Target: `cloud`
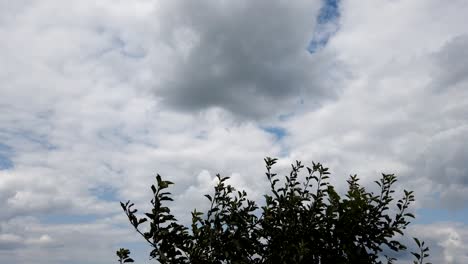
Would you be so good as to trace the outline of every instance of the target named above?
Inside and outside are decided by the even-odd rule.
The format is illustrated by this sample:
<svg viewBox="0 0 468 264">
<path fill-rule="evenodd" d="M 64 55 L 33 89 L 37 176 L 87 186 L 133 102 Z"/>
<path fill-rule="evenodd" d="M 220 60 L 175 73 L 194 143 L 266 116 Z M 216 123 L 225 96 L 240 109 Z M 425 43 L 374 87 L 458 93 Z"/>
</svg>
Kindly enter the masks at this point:
<svg viewBox="0 0 468 264">
<path fill-rule="evenodd" d="M 440 263 L 457 264 L 466 263 L 468 260 L 468 251 L 466 238 L 468 234 L 468 229 L 465 224 L 453 222 L 442 222 L 442 223 L 422 225 L 414 225 L 409 231 L 410 235 L 420 237 L 424 237 L 426 245 L 430 245 L 430 254 L 431 256 L 430 261 L 433 263 Z"/>
<path fill-rule="evenodd" d="M 146 0 L 124 1 L 18 1 L 0 6 L 0 35 L 9 41 L 0 42 L 0 53 L 3 62 L 0 66 L 0 243 L 0 258 L 13 263 L 91 263 L 111 261 L 116 248 L 136 241 L 119 208 L 118 200 L 132 199 L 143 210 L 150 199 L 149 187 L 157 173 L 174 182 L 175 214 L 186 222 L 193 207 L 202 207 L 216 172 L 231 177 L 235 187 L 247 189 L 250 197 L 259 200 L 266 187 L 262 160 L 266 156 L 280 156 L 278 172 L 286 171 L 291 161 L 321 161 L 333 171 L 332 181 L 344 188 L 346 175 L 358 173 L 366 185 L 383 172 L 398 173 L 403 187 L 416 190 L 417 206 L 425 209 L 437 206 L 458 210 L 466 203 L 466 180 L 468 95 L 465 86 L 467 29 L 462 22 L 468 10 L 464 0 L 443 3 L 434 0 L 396 1 L 363 0 L 357 4 L 350 1 L 331 2 L 331 11 L 317 2 L 304 1 L 160 2 Z M 340 26 L 325 49 L 310 55 L 307 47 L 321 23 Z M 423 238 L 427 235 L 437 260 L 450 256 L 463 259 L 462 247 L 455 247 L 443 254 L 445 231 L 440 231 L 440 239 L 427 232 L 420 233 Z M 441 224 L 441 230 L 453 228 L 460 237 L 467 231 L 464 224 Z"/>
<path fill-rule="evenodd" d="M 110 260 L 115 259 L 115 251 L 117 247 L 115 241 L 127 240 L 127 243 L 134 241 L 137 237 L 128 230 L 115 227 L 115 223 L 123 223 L 124 218 L 105 218 L 93 223 L 75 224 L 59 224 L 51 225 L 43 224 L 30 217 L 19 217 L 0 223 L 0 229 L 3 235 L 0 235 L 0 254 L 7 257 L 14 263 L 23 263 L 27 264 L 38 263 L 95 263 L 105 259 Z M 142 261 L 145 259 L 135 255 L 135 260 Z M 94 239 L 100 237 L 102 239 Z"/>
<path fill-rule="evenodd" d="M 442 182 L 441 190 L 457 181 L 452 188 L 446 190 L 447 195 L 454 188 L 460 188 L 461 194 L 464 187 L 460 184 L 466 177 L 465 166 L 458 161 L 464 160 L 464 128 L 466 124 L 466 89 L 462 89 L 464 80 L 448 83 L 439 92 L 433 89 L 434 85 L 447 76 L 452 66 L 440 59 L 448 54 L 460 54 L 461 59 L 465 56 L 459 45 L 466 30 L 458 24 L 462 11 L 467 7 L 457 1 L 459 12 L 455 4 L 448 6 L 418 1 L 410 3 L 388 2 L 382 3 L 367 2 L 361 6 L 352 5 L 348 2 L 343 2 L 341 19 L 343 26 L 329 47 L 340 50 L 339 57 L 351 65 L 353 78 L 347 82 L 347 87 L 340 99 L 317 110 L 294 118 L 285 124 L 291 135 L 285 140 L 291 150 L 291 159 L 307 156 L 329 161 L 332 168 L 353 168 L 355 171 L 343 170 L 336 171 L 341 175 L 357 172 L 362 172 L 367 179 L 372 174 L 377 175 L 381 172 L 398 172 L 404 181 L 414 181 L 414 187 L 420 189 L 422 198 L 431 195 L 431 188 Z M 443 21 L 432 21 L 431 13 L 446 13 Z M 389 18 L 397 17 L 398 12 L 398 23 L 383 28 Z M 420 8 L 427 13 L 418 13 L 416 17 L 409 15 L 411 11 Z M 439 166 L 452 172 L 436 173 L 435 166 Z M 372 41 L 362 42 L 365 36 L 372 36 Z M 421 25 L 425 25 L 426 31 L 417 30 Z M 451 176 L 456 170 L 458 177 Z M 453 66 L 456 70 L 463 66 Z M 438 70 L 439 74 L 434 74 L 434 69 Z M 451 202 L 447 199 L 444 206 Z"/>
<path fill-rule="evenodd" d="M 460 89 L 466 85 L 468 78 L 466 74 L 468 71 L 468 52 L 465 47 L 468 43 L 468 34 L 456 36 L 450 40 L 433 56 L 435 66 L 433 70 L 433 78 L 434 80 L 433 85 L 436 90 L 440 91 L 445 89 L 448 87 L 457 87 Z"/>
<path fill-rule="evenodd" d="M 282 1 L 265 1 L 255 2 L 243 1 L 232 3 L 224 2 L 200 1 L 188 4 L 183 2 L 176 1 L 164 10 L 162 32 L 159 38 L 164 39 L 171 52 L 168 75 L 155 89 L 155 94 L 171 109 L 187 111 L 200 111 L 215 107 L 224 109 L 241 118 L 254 119 L 270 117 L 291 112 L 300 101 L 307 98 L 306 105 L 314 107 L 337 97 L 341 89 L 340 80 L 343 76 L 344 66 L 334 58 L 333 54 L 325 54 L 313 57 L 307 52 L 307 45 L 310 40 L 315 18 L 315 13 L 319 6 L 315 2 L 305 1 L 286 2 Z"/>
</svg>

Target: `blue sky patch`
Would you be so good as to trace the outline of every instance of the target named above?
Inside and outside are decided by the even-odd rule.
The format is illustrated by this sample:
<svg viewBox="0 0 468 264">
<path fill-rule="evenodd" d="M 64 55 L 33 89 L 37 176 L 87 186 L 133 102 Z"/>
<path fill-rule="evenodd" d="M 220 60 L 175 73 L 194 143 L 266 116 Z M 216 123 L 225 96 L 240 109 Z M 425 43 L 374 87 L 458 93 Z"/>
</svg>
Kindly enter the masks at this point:
<svg viewBox="0 0 468 264">
<path fill-rule="evenodd" d="M 279 117 L 277 117 L 279 121 L 286 121 L 293 117 L 294 116 L 294 112 L 290 112 L 292 113 L 281 114 L 277 116 Z"/>
<path fill-rule="evenodd" d="M 49 214 L 44 216 L 38 217 L 41 222 L 41 223 L 50 225 L 65 224 L 80 224 L 91 223 L 99 219 L 96 215 L 89 214 L 85 215 L 81 215 L 61 214 Z"/>
<path fill-rule="evenodd" d="M 317 22 L 313 36 L 312 40 L 309 45 L 308 49 L 310 53 L 314 53 L 326 46 L 330 38 L 339 30 L 339 26 L 340 10 L 339 11 L 340 0 L 323 0 L 323 5 L 317 17 Z"/>
<path fill-rule="evenodd" d="M 5 170 L 10 169 L 14 167 L 14 164 L 10 158 L 12 155 L 12 149 L 8 146 L 4 144 L 0 143 L 0 170 Z"/>
<path fill-rule="evenodd" d="M 1 154 L 0 155 L 0 170 L 5 170 L 13 168 L 14 166 L 13 162 L 8 158 L 5 156 Z"/>
<path fill-rule="evenodd" d="M 275 127 L 271 126 L 273 127 L 262 127 L 263 130 L 270 134 L 274 135 L 277 140 L 280 140 L 286 136 L 287 132 L 284 128 L 279 127 Z"/>
<path fill-rule="evenodd" d="M 117 196 L 116 190 L 113 188 L 109 186 L 101 186 L 103 185 L 99 186 L 89 189 L 89 191 L 92 195 L 96 197 L 100 200 L 105 201 L 118 201 Z"/>
<path fill-rule="evenodd" d="M 417 210 L 416 218 L 413 222 L 417 224 L 428 224 L 436 222 L 442 222 L 446 221 L 457 222 L 468 224 L 468 208 L 458 209 L 460 210 L 454 210 L 439 208 L 421 208 Z"/>
</svg>

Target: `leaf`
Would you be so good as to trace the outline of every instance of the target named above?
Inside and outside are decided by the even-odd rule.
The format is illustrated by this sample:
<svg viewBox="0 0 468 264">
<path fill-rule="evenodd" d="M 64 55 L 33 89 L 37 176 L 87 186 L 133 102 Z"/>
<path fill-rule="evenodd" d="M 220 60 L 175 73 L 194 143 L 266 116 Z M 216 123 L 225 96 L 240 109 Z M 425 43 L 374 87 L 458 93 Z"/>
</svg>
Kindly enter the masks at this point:
<svg viewBox="0 0 468 264">
<path fill-rule="evenodd" d="M 415 218 L 414 214 L 410 213 L 407 213 L 404 215 L 412 218 Z"/>
<path fill-rule="evenodd" d="M 418 246 L 419 248 L 421 245 L 420 240 L 418 238 L 414 237 L 413 238 L 414 240 Z"/>
<path fill-rule="evenodd" d="M 157 183 L 159 184 L 162 180 L 160 175 L 158 173 L 156 176 Z"/>
<path fill-rule="evenodd" d="M 149 217 L 151 219 L 155 218 L 154 217 L 154 214 L 149 213 L 145 213 L 145 215 Z"/>
<path fill-rule="evenodd" d="M 210 201 L 212 201 L 212 197 L 210 195 L 206 194 L 207 195 L 203 195 Z"/>
</svg>

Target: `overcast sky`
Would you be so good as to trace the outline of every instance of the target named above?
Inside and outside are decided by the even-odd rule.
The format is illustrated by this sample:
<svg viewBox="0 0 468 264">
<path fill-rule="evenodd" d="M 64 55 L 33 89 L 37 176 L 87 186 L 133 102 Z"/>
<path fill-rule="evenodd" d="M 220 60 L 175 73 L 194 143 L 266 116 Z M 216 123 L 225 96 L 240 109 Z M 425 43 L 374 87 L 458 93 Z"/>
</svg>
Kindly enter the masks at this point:
<svg viewBox="0 0 468 264">
<path fill-rule="evenodd" d="M 276 170 L 281 171 L 295 160 L 323 162 L 332 172 L 332 182 L 343 189 L 350 174 L 358 174 L 367 187 L 383 173 L 396 173 L 399 177 L 398 188 L 415 189 L 417 218 L 407 234 L 425 239 L 431 248 L 433 263 L 468 263 L 468 2 L 464 0 L 325 0 L 190 1 L 124 0 L 0 0 L 0 258 L 2 263 L 41 264 L 103 264 L 115 261 L 115 250 L 128 246 L 142 264 L 149 252 L 126 220 L 118 201 L 132 199 L 141 207 L 147 204 L 156 172 L 174 182 L 175 212 L 182 221 L 187 221 L 190 209 L 207 207 L 203 194 L 210 192 L 216 172 L 231 177 L 232 184 L 247 191 L 251 198 L 261 201 L 265 188 L 263 157 L 268 156 L 281 158 Z"/>
</svg>

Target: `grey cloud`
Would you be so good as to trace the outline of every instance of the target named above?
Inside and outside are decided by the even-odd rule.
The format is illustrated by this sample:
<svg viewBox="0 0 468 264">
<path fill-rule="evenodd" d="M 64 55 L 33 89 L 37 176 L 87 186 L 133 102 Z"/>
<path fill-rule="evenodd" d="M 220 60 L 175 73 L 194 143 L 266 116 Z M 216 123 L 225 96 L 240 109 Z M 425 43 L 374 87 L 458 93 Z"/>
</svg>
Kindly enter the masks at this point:
<svg viewBox="0 0 468 264">
<path fill-rule="evenodd" d="M 306 50 L 312 34 L 319 2 L 302 1 L 296 2 L 274 1 L 256 1 L 226 2 L 199 1 L 176 4 L 166 13 L 167 19 L 163 26 L 167 39 L 173 39 L 169 46 L 177 46 L 177 42 L 182 40 L 173 37 L 183 30 L 191 33 L 192 41 L 184 39 L 189 42 L 185 57 L 167 63 L 176 65 L 167 81 L 156 92 L 168 106 L 179 110 L 196 111 L 214 107 L 220 107 L 238 116 L 250 118 L 261 118 L 276 113 L 284 113 L 290 106 L 305 100 L 308 105 L 316 106 L 326 101 L 337 97 L 340 90 L 339 78 L 342 67 L 331 54 L 317 54 L 313 56 Z"/>
<path fill-rule="evenodd" d="M 435 138 L 430 145 L 426 152 L 428 155 L 427 163 L 431 169 L 427 173 L 432 176 L 434 180 L 439 181 L 443 180 L 453 184 L 468 185 L 468 168 L 466 162 L 468 159 L 468 127 L 462 127 L 451 131 L 446 132 L 442 134 L 446 134 Z"/>
<path fill-rule="evenodd" d="M 131 230 L 125 227 L 123 219 L 112 218 L 113 223 L 107 222 L 112 219 L 101 219 L 101 221 L 79 224 L 56 224 L 52 225 L 40 223 L 36 218 L 30 217 L 17 217 L 9 221 L 0 222 L 0 256 L 8 263 L 35 263 L 39 264 L 48 263 L 105 263 L 115 258 L 115 248 L 125 246 L 120 241 L 126 240 L 133 243 L 137 237 L 132 234 Z M 143 256 L 139 256 L 138 251 L 132 250 L 135 255 L 134 258 L 138 263 L 146 262 Z M 117 240 L 120 245 L 115 245 Z M 117 227 L 115 223 L 122 225 Z"/>
<path fill-rule="evenodd" d="M 433 85 L 436 90 L 442 90 L 446 88 L 460 84 L 468 80 L 468 49 L 466 48 L 468 45 L 468 34 L 463 34 L 452 39 L 438 52 L 434 56 L 435 67 L 433 71 Z"/>
<path fill-rule="evenodd" d="M 380 65 L 381 61 L 377 62 L 378 71 L 373 73 L 365 68 L 354 67 L 357 83 L 353 80 L 348 84 L 356 90 L 351 93 L 346 93 L 336 102 L 297 119 L 290 124 L 291 134 L 287 141 L 293 151 L 291 156 L 301 158 L 305 155 L 315 155 L 334 169 L 345 168 L 362 175 L 364 179 L 372 179 L 380 172 L 391 172 L 401 176 L 400 185 L 416 191 L 417 199 L 424 206 L 433 206 L 456 209 L 466 206 L 468 185 L 468 144 L 468 121 L 468 90 L 464 89 L 468 79 L 461 73 L 468 71 L 463 45 L 467 40 L 466 35 L 454 34 L 460 36 L 452 38 L 436 52 L 420 54 L 409 53 L 408 59 L 381 60 L 385 66 Z M 320 130 L 313 126 L 303 126 L 311 123 L 320 125 Z"/>
<path fill-rule="evenodd" d="M 424 128 L 427 139 L 421 153 L 411 165 L 414 174 L 421 174 L 433 184 L 431 196 L 438 200 L 436 204 L 445 208 L 457 209 L 465 207 L 468 197 L 465 193 L 468 189 L 468 137 L 468 92 L 465 88 L 468 84 L 468 52 L 465 48 L 468 44 L 468 34 L 462 34 L 449 39 L 438 51 L 430 55 L 428 60 L 432 63 L 429 73 L 431 77 L 431 82 L 428 87 L 429 88 L 420 104 L 420 112 L 423 117 L 418 126 Z"/>
<path fill-rule="evenodd" d="M 1 234 L 0 237 L 0 250 L 10 250 L 18 248 L 22 246 L 23 246 L 23 238 L 13 234 Z"/>
<path fill-rule="evenodd" d="M 412 174 L 421 174 L 432 182 L 433 186 L 431 195 L 438 199 L 437 203 L 432 205 L 453 209 L 463 208 L 468 200 L 466 193 L 468 189 L 468 167 L 466 163 L 468 159 L 468 127 L 463 126 L 445 131 L 444 131 L 433 137 L 427 144 L 423 153 L 416 162 L 412 164 L 414 171 Z"/>
<path fill-rule="evenodd" d="M 385 247 L 382 254 L 397 258 L 396 263 L 401 264 L 411 263 L 414 259 L 414 256 L 409 252 L 419 252 L 416 244 L 412 238 L 417 237 L 420 241 L 424 241 L 425 245 L 429 247 L 429 257 L 425 259 L 427 262 L 436 263 L 444 263 L 457 264 L 465 263 L 468 257 L 466 253 L 466 248 L 464 238 L 467 231 L 466 225 L 454 222 L 447 222 L 443 223 L 421 224 L 411 225 L 405 232 L 405 237 L 399 237 L 398 240 L 408 247 L 408 250 L 397 253 Z"/>
<path fill-rule="evenodd" d="M 442 223 L 425 224 L 415 225 L 408 230 L 409 235 L 417 237 L 425 241 L 425 244 L 429 246 L 430 250 L 430 256 L 428 260 L 432 263 L 442 263 L 459 264 L 466 263 L 468 259 L 466 239 L 468 232 L 467 225 L 465 224 L 453 222 L 446 222 Z M 414 248 L 414 243 L 407 243 L 410 245 Z"/>
</svg>

